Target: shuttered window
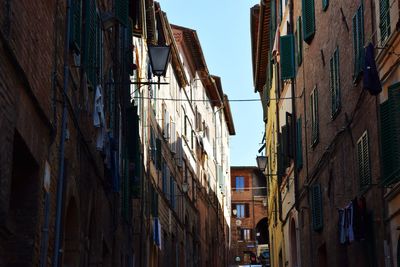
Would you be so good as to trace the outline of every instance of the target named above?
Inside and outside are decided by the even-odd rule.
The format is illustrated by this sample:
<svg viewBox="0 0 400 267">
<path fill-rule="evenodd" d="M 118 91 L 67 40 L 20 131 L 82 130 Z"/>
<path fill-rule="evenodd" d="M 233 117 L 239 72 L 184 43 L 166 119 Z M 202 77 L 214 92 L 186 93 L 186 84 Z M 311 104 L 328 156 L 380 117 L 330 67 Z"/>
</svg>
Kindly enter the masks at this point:
<svg viewBox="0 0 400 267">
<path fill-rule="evenodd" d="M 98 24 L 96 10 L 96 4 L 94 0 L 89 0 L 85 2 L 85 38 L 84 61 L 84 65 L 87 75 L 88 79 L 90 83 L 93 88 L 97 85 L 96 66 L 96 56 L 97 48 L 96 44 L 97 40 L 97 32 Z"/>
<path fill-rule="evenodd" d="M 302 122 L 301 117 L 297 119 L 296 126 L 296 151 L 297 149 L 296 157 L 296 165 L 298 170 L 302 168 L 303 164 L 302 139 Z"/>
<path fill-rule="evenodd" d="M 157 138 L 156 139 L 156 168 L 159 170 L 161 170 L 162 154 L 161 139 Z"/>
<path fill-rule="evenodd" d="M 340 80 L 339 59 L 339 51 L 337 47 L 336 49 L 332 56 L 330 60 L 330 80 L 331 102 L 331 118 L 334 119 L 339 111 L 341 106 L 341 99 Z"/>
<path fill-rule="evenodd" d="M 150 155 L 151 159 L 155 165 L 156 162 L 156 139 L 154 131 L 152 127 L 150 129 Z"/>
<path fill-rule="evenodd" d="M 381 138 L 382 164 L 382 171 L 383 185 L 388 186 L 400 181 L 400 82 L 389 87 L 388 92 L 388 100 L 380 105 L 380 134 Z"/>
<path fill-rule="evenodd" d="M 327 10 L 329 4 L 329 0 L 322 0 L 322 10 L 325 11 Z"/>
<path fill-rule="evenodd" d="M 354 82 L 358 82 L 359 79 L 363 69 L 364 61 L 364 24 L 363 5 L 361 4 L 356 13 L 353 17 L 352 22 L 353 20 L 353 37 L 354 69 L 353 78 Z"/>
<path fill-rule="evenodd" d="M 287 140 L 287 155 L 289 158 L 293 158 L 295 146 L 294 148 L 293 138 L 293 135 L 294 127 L 292 114 L 288 112 L 286 112 L 286 116 L 287 134 L 286 138 Z"/>
<path fill-rule="evenodd" d="M 143 17 L 143 0 L 134 0 L 132 1 L 128 1 L 129 3 L 129 15 L 132 20 L 133 23 L 133 27 L 132 27 L 134 34 L 141 35 L 143 30 L 143 25 L 142 21 Z"/>
<path fill-rule="evenodd" d="M 155 190 L 153 186 L 150 187 L 151 203 L 151 213 L 153 217 L 158 217 L 158 194 L 156 190 Z"/>
<path fill-rule="evenodd" d="M 314 88 L 311 94 L 310 100 L 311 106 L 311 146 L 315 146 L 318 143 L 319 139 L 319 123 L 318 104 L 318 93 L 317 88 Z"/>
<path fill-rule="evenodd" d="M 242 176 L 236 176 L 235 179 L 235 191 L 238 192 L 243 192 L 245 188 L 245 178 Z"/>
<path fill-rule="evenodd" d="M 295 77 L 295 72 L 294 51 L 294 35 L 292 34 L 287 34 L 289 35 L 281 36 L 280 39 L 280 57 L 281 75 L 281 79 L 284 80 L 291 79 Z"/>
<path fill-rule="evenodd" d="M 311 196 L 312 216 L 312 223 L 313 229 L 314 231 L 318 231 L 322 230 L 323 226 L 323 198 L 320 184 L 313 184 L 311 188 Z"/>
<path fill-rule="evenodd" d="M 170 194 L 170 202 L 173 209 L 175 209 L 175 201 L 176 203 L 175 196 L 175 190 L 176 184 L 175 180 L 173 176 L 170 176 L 170 186 L 169 190 Z"/>
<path fill-rule="evenodd" d="M 315 34 L 315 15 L 314 0 L 302 0 L 302 4 L 303 32 L 304 35 L 303 38 L 306 43 L 310 44 Z"/>
<path fill-rule="evenodd" d="M 73 0 L 70 13 L 71 11 L 70 37 L 71 35 L 70 42 L 71 48 L 75 50 L 75 51 L 79 53 L 80 52 L 81 42 L 82 22 L 82 1 L 80 0 Z"/>
<path fill-rule="evenodd" d="M 303 41 L 302 30 L 302 26 L 301 17 L 299 16 L 296 22 L 296 34 L 295 32 L 296 40 L 296 57 L 297 65 L 300 66 L 302 62 L 303 52 L 303 44 L 302 46 Z"/>
<path fill-rule="evenodd" d="M 170 177 L 169 169 L 167 164 L 164 159 L 162 162 L 162 190 L 165 196 L 169 199 L 169 193 L 170 181 Z"/>
<path fill-rule="evenodd" d="M 271 11 L 270 16 L 270 47 L 272 48 L 274 44 L 275 35 L 276 31 L 277 23 L 276 6 L 276 1 L 274 0 L 272 1 L 270 1 L 270 7 Z"/>
<path fill-rule="evenodd" d="M 129 4 L 128 0 L 115 0 L 114 4 L 115 16 L 122 25 L 128 26 Z"/>
<path fill-rule="evenodd" d="M 379 24 L 380 32 L 380 36 L 381 42 L 384 42 L 390 34 L 390 11 L 389 0 L 379 0 L 379 16 L 380 20 Z"/>
<path fill-rule="evenodd" d="M 370 162 L 369 147 L 368 136 L 367 132 L 364 132 L 364 133 L 361 137 L 357 142 L 357 155 L 358 163 L 359 175 L 360 189 L 363 190 L 371 184 L 371 177 Z"/>
<path fill-rule="evenodd" d="M 266 85 L 264 85 L 263 88 L 262 92 L 260 92 L 261 102 L 263 110 L 263 120 L 266 124 L 268 121 L 268 113 L 269 99 L 270 98 L 269 96 L 270 88 Z"/>
<path fill-rule="evenodd" d="M 127 36 L 126 58 L 127 69 L 129 74 L 132 76 L 134 75 L 134 59 L 133 54 L 134 54 L 133 35 L 133 23 L 131 19 L 128 19 Z"/>
</svg>

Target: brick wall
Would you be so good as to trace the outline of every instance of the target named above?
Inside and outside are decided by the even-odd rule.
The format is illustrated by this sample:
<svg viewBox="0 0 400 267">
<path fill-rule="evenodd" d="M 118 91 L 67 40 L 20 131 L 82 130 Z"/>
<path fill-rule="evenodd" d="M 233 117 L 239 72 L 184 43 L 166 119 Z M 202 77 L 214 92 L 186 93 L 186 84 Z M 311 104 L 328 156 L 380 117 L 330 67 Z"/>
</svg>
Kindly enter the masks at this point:
<svg viewBox="0 0 400 267">
<path fill-rule="evenodd" d="M 232 204 L 232 209 L 234 209 L 234 204 L 237 203 L 248 205 L 248 217 L 238 218 L 232 214 L 231 223 L 231 229 L 232 241 L 228 260 L 232 265 L 236 256 L 241 257 L 241 264 L 247 264 L 250 262 L 244 262 L 244 251 L 250 251 L 256 254 L 256 245 L 255 241 L 256 237 L 256 228 L 258 223 L 263 219 L 267 217 L 267 210 L 263 203 L 263 198 L 267 199 L 266 193 L 263 197 L 254 187 L 260 187 L 265 184 L 265 177 L 259 173 L 256 167 L 235 167 L 231 167 L 231 182 L 232 188 L 236 188 L 236 177 L 240 176 L 245 178 L 245 189 L 241 191 L 232 190 L 231 200 Z M 251 229 L 251 236 L 250 240 L 241 240 L 241 229 Z"/>
</svg>

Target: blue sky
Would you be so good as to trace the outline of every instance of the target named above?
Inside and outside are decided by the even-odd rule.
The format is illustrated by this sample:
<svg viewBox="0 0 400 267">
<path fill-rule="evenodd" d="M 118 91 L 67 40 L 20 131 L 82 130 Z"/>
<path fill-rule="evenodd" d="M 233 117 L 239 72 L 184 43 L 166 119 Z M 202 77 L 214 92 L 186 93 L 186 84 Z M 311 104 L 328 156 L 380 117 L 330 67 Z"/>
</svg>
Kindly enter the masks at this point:
<svg viewBox="0 0 400 267">
<path fill-rule="evenodd" d="M 221 77 L 222 86 L 229 99 L 252 99 L 260 97 L 254 91 L 252 79 L 251 45 L 250 34 L 250 8 L 259 2 L 259 0 L 165 0 L 158 0 L 170 23 L 193 29 L 197 31 L 208 68 L 211 74 Z M 263 136 L 262 108 L 260 102 L 230 102 L 236 132 L 236 136 L 231 137 L 230 149 L 231 157 L 231 166 L 256 166 L 255 158 Z"/>
</svg>

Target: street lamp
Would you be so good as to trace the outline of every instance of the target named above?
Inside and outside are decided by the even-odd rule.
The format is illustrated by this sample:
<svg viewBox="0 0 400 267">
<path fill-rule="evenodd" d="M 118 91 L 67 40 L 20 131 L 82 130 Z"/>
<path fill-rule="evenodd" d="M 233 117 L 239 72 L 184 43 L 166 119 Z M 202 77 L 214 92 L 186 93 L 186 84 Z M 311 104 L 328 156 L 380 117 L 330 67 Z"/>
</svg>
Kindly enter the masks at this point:
<svg viewBox="0 0 400 267">
<path fill-rule="evenodd" d="M 263 172 L 266 168 L 267 162 L 267 157 L 265 156 L 258 156 L 256 157 L 257 165 L 258 169 Z"/>
<path fill-rule="evenodd" d="M 170 57 L 171 50 L 170 46 L 164 45 L 157 46 L 153 45 L 148 45 L 148 50 L 150 61 L 152 72 L 154 75 L 158 77 L 158 84 L 160 87 L 160 76 L 165 76 L 167 69 Z"/>
</svg>

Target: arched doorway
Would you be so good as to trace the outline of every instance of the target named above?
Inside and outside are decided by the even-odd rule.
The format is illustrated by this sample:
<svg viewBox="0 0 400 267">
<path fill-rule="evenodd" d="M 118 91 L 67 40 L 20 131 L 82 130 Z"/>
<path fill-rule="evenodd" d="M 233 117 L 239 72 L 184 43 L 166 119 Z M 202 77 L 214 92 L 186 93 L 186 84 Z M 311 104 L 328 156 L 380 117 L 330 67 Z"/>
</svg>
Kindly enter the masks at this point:
<svg viewBox="0 0 400 267">
<path fill-rule="evenodd" d="M 260 244 L 269 244 L 269 238 L 268 223 L 268 219 L 265 217 L 258 222 L 256 226 L 256 237 L 259 245 Z"/>
<path fill-rule="evenodd" d="M 297 241 L 296 228 L 296 224 L 294 220 L 294 219 L 291 220 L 290 231 L 290 247 L 291 261 L 291 265 L 292 267 L 296 267 L 298 266 L 297 251 Z"/>
<path fill-rule="evenodd" d="M 79 260 L 80 262 L 79 254 L 80 256 L 79 245 L 79 215 L 75 199 L 71 198 L 69 202 L 67 207 L 67 211 L 65 215 L 64 240 L 64 248 L 63 263 L 63 267 L 75 267 L 79 266 Z"/>
</svg>

